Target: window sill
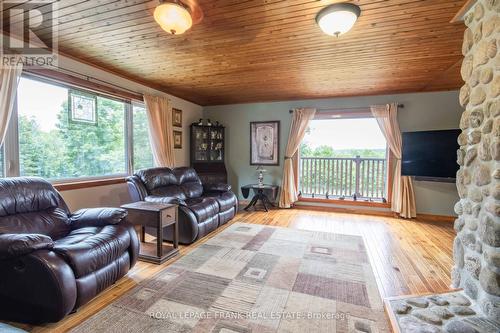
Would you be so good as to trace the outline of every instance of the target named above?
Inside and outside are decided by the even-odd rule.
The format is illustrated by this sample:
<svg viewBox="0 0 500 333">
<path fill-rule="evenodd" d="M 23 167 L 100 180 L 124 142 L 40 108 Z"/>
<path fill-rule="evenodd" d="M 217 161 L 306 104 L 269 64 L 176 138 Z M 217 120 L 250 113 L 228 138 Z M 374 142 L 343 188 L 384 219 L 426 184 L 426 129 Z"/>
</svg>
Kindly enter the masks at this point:
<svg viewBox="0 0 500 333">
<path fill-rule="evenodd" d="M 325 203 L 339 205 L 358 206 L 367 207 L 390 208 L 391 204 L 388 202 L 385 203 L 383 202 L 357 201 L 350 199 L 346 199 L 342 200 L 338 199 L 311 198 L 307 197 L 299 197 L 299 202 L 306 202 Z"/>
<path fill-rule="evenodd" d="M 116 177 L 118 178 L 100 179 L 96 180 L 76 181 L 64 183 L 57 183 L 52 185 L 59 191 L 67 191 L 72 190 L 89 188 L 103 186 L 118 184 L 125 183 L 125 177 Z"/>
</svg>

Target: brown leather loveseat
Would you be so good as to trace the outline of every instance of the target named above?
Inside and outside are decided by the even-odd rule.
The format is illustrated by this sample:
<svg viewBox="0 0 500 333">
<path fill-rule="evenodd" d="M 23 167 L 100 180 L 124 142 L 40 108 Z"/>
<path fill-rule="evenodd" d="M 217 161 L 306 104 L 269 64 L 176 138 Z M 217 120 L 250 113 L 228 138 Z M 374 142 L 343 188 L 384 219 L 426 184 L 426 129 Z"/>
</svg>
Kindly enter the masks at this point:
<svg viewBox="0 0 500 333">
<path fill-rule="evenodd" d="M 176 169 L 162 168 L 154 168 L 141 170 L 127 179 L 130 196 L 133 201 L 144 201 L 170 203 L 179 204 L 179 241 L 184 244 L 190 244 L 213 231 L 230 220 L 236 215 L 238 207 L 237 197 L 231 190 L 229 185 L 220 183 L 216 184 L 203 184 L 194 169 L 186 167 L 174 168 Z M 163 240 L 173 241 L 172 228 L 166 227 L 164 231 Z"/>
<path fill-rule="evenodd" d="M 61 196 L 48 181 L 37 178 L 0 178 L 0 319 L 31 323 L 54 322 L 58 321 L 88 302 L 102 291 L 124 276 L 136 262 L 139 250 L 139 241 L 134 228 L 125 222 L 126 210 L 111 208 L 82 209 L 71 215 Z"/>
</svg>

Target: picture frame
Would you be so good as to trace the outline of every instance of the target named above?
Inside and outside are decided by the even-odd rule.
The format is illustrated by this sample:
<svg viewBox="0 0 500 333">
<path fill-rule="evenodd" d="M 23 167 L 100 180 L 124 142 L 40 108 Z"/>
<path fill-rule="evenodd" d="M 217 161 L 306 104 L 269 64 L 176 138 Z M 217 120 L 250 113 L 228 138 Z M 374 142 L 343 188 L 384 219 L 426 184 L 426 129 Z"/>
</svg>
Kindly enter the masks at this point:
<svg viewBox="0 0 500 333">
<path fill-rule="evenodd" d="M 172 111 L 172 116 L 173 126 L 176 127 L 182 127 L 182 111 L 181 109 L 173 108 Z"/>
<path fill-rule="evenodd" d="M 260 121 L 258 122 L 250 122 L 250 165 L 263 165 L 278 166 L 280 163 L 280 121 Z"/>
<path fill-rule="evenodd" d="M 91 125 L 98 126 L 98 120 L 97 96 L 80 90 L 70 89 L 68 92 L 68 118 L 71 123 L 80 124 Z"/>
<path fill-rule="evenodd" d="M 182 131 L 180 131 L 174 130 L 173 133 L 174 149 L 182 149 Z"/>
</svg>

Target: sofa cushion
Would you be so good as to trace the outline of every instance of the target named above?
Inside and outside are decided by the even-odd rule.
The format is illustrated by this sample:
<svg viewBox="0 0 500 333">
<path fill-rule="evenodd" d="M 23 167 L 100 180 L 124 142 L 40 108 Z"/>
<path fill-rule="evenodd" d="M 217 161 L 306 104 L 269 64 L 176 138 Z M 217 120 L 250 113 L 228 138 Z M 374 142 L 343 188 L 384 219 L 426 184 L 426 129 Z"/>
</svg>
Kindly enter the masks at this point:
<svg viewBox="0 0 500 333">
<path fill-rule="evenodd" d="M 140 170 L 135 175 L 140 178 L 149 193 L 153 194 L 152 191 L 156 189 L 172 185 L 177 185 L 177 180 L 174 174 L 170 168 L 152 168 L 148 169 Z"/>
<path fill-rule="evenodd" d="M 181 185 L 185 183 L 194 182 L 201 182 L 196 172 L 193 168 L 185 167 L 180 167 L 172 170 L 173 175 L 174 174 L 177 181 L 177 184 Z"/>
<path fill-rule="evenodd" d="M 60 207 L 67 212 L 67 208 L 59 194 L 50 183 L 40 178 L 32 177 L 19 177 L 17 178 L 0 178 L 0 201 L 3 203 L 0 206 L 0 217 L 17 214 L 37 212 Z"/>
<path fill-rule="evenodd" d="M 177 185 L 168 185 L 170 186 L 159 187 L 154 189 L 149 192 L 150 195 L 154 196 L 175 197 L 180 199 L 184 199 L 187 197 L 186 196 L 182 187 Z"/>
<path fill-rule="evenodd" d="M 203 184 L 204 193 L 205 191 L 206 193 L 213 192 L 219 192 L 217 193 L 224 192 L 229 192 L 231 189 L 231 185 L 224 183 L 206 183 L 208 184 Z"/>
<path fill-rule="evenodd" d="M 201 196 L 203 192 L 203 188 L 201 183 L 199 182 L 189 182 L 181 185 L 180 186 L 186 198 L 197 198 Z"/>
<path fill-rule="evenodd" d="M 176 197 L 180 199 L 191 198 L 196 198 L 201 196 L 203 192 L 203 187 L 199 178 L 195 170 L 187 167 L 183 167 L 174 169 L 164 168 L 154 168 L 141 170 L 136 173 L 136 175 L 144 184 L 147 191 L 147 195 L 171 197 Z"/>
<path fill-rule="evenodd" d="M 98 270 L 108 265 L 116 260 L 125 253 L 130 245 L 130 235 L 126 227 L 118 225 L 109 225 L 102 227 L 87 227 L 71 231 L 69 235 L 55 242 L 53 251 L 60 255 L 70 266 L 74 272 L 76 278 L 80 278 Z"/>
<path fill-rule="evenodd" d="M 196 239 L 199 239 L 204 237 L 210 233 L 218 228 L 219 224 L 219 219 L 217 215 L 211 217 L 204 222 L 198 224 L 198 234 Z"/>
<path fill-rule="evenodd" d="M 221 226 L 223 225 L 232 219 L 236 214 L 236 209 L 237 208 L 233 207 L 230 209 L 219 213 L 219 226 Z"/>
<path fill-rule="evenodd" d="M 215 199 L 206 197 L 207 198 L 202 198 L 186 199 L 186 204 L 189 209 L 195 214 L 198 223 L 206 222 L 204 221 L 215 216 L 219 213 L 219 205 Z"/>
<path fill-rule="evenodd" d="M 208 193 L 203 196 L 208 198 L 208 197 L 212 198 L 216 200 L 219 206 L 219 211 L 221 212 L 226 211 L 232 208 L 237 205 L 237 199 L 234 193 L 230 192 L 217 193 L 213 192 L 212 193 Z"/>
<path fill-rule="evenodd" d="M 55 239 L 63 237 L 70 231 L 69 218 L 69 210 L 59 194 L 50 183 L 40 178 L 30 177 L 24 177 L 20 178 L 0 178 L 0 233 L 33 233 L 45 235 Z"/>
<path fill-rule="evenodd" d="M 80 307 L 88 302 L 106 288 L 113 282 L 118 280 L 124 276 L 129 271 L 131 259 L 128 252 L 123 252 L 119 258 L 108 265 L 101 268 L 91 274 L 76 279 L 76 285 L 78 292 L 78 297 L 76 301 L 75 307 Z"/>
<path fill-rule="evenodd" d="M 51 208 L 44 211 L 24 213 L 0 217 L 0 233 L 33 233 L 46 235 L 55 240 L 59 239 L 65 236 L 70 232 L 71 228 L 70 220 L 66 211 L 60 208 Z"/>
<path fill-rule="evenodd" d="M 201 181 L 198 176 L 196 172 L 193 168 L 183 167 L 173 169 L 173 172 L 176 177 L 178 185 L 180 186 L 186 198 L 197 198 L 201 196 L 203 192 L 203 187 Z"/>
</svg>

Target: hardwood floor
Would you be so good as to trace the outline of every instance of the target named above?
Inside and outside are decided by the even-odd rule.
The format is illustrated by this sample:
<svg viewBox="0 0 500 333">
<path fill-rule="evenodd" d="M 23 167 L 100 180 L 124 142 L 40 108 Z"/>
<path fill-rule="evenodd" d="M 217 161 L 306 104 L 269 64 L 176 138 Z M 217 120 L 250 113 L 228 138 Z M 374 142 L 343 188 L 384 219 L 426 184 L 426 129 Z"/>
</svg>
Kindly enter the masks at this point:
<svg viewBox="0 0 500 333">
<path fill-rule="evenodd" d="M 455 233 L 451 223 L 416 220 L 404 220 L 385 217 L 335 213 L 303 209 L 293 209 L 289 210 L 273 210 L 268 213 L 260 212 L 242 212 L 230 223 L 242 222 L 347 234 L 359 235 L 364 238 L 380 291 L 382 297 L 445 291 L 450 289 L 450 272 L 452 265 L 452 244 Z M 41 326 L 14 325 L 35 332 L 64 332 L 77 325 L 131 289 L 139 282 L 155 274 L 177 259 L 178 257 L 158 266 L 140 261 L 128 275 L 91 302 L 59 323 Z M 225 227 L 216 231 L 208 237 L 194 244 L 181 247 L 181 254 L 185 254 L 214 235 L 222 231 Z"/>
</svg>

